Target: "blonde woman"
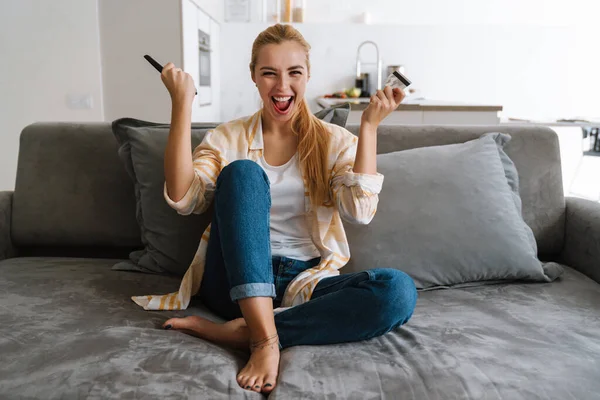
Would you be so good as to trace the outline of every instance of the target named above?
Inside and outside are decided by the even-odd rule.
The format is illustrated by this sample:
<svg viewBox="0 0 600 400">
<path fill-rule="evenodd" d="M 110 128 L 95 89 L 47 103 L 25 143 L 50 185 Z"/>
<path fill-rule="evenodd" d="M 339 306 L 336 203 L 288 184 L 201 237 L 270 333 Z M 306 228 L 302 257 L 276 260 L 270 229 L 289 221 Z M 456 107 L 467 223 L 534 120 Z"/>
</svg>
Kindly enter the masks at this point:
<svg viewBox="0 0 600 400">
<path fill-rule="evenodd" d="M 412 315 L 417 299 L 415 284 L 409 276 L 397 269 L 381 268 L 340 275 L 339 270 L 349 261 L 350 254 L 341 218 L 351 223 L 368 224 L 374 216 L 383 179 L 376 169 L 376 138 L 378 125 L 405 97 L 401 90 L 388 87 L 372 96 L 369 105 L 363 113 L 358 138 L 345 129 L 319 120 L 309 110 L 304 95 L 310 75 L 309 46 L 300 33 L 290 25 L 277 24 L 260 33 L 253 44 L 249 71 L 263 102 L 262 109 L 252 116 L 225 123 L 208 133 L 192 154 L 190 135 L 191 107 L 195 92 L 192 77 L 170 63 L 165 66 L 161 77 L 172 98 L 172 121 L 165 157 L 165 199 L 179 214 L 203 213 L 214 200 L 212 223 L 203 235 L 198 251 L 177 292 L 162 296 L 141 296 L 132 298 L 146 309 L 186 309 L 192 296 L 197 296 L 211 310 L 230 322 L 217 324 L 197 316 L 169 319 L 162 327 L 181 331 L 220 344 L 250 349 L 250 360 L 237 376 L 237 383 L 245 389 L 269 394 L 276 386 L 281 349 L 297 345 L 317 345 L 365 340 L 385 333 L 407 322 Z"/>
</svg>

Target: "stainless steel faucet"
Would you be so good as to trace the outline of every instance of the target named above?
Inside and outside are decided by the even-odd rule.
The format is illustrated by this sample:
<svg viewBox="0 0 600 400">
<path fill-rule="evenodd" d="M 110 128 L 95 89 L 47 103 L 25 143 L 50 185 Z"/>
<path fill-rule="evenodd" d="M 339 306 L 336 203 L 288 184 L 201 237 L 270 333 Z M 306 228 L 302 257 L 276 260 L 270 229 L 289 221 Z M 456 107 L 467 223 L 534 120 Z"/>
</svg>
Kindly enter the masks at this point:
<svg viewBox="0 0 600 400">
<path fill-rule="evenodd" d="M 361 69 L 361 65 L 377 65 L 377 88 L 379 91 L 382 87 L 382 62 L 377 44 L 372 41 L 363 41 L 359 46 L 357 50 L 356 65 L 356 77 L 360 79 Z M 360 58 L 360 52 L 362 47 L 367 44 L 371 44 L 375 47 L 377 60 L 376 63 L 361 63 Z"/>
</svg>

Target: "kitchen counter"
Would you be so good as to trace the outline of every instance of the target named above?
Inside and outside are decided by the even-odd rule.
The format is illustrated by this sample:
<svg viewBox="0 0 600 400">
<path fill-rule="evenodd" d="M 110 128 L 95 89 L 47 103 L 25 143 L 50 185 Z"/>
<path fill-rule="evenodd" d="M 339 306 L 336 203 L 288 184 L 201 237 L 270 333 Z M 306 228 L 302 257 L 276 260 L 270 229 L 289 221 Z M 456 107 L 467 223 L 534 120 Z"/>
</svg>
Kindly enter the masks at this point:
<svg viewBox="0 0 600 400">
<path fill-rule="evenodd" d="M 406 98 L 385 120 L 384 124 L 453 124 L 476 125 L 495 125 L 500 123 L 499 113 L 504 108 L 500 105 L 474 104 L 434 100 L 419 98 Z M 370 98 L 328 98 L 320 97 L 316 100 L 320 107 L 325 108 L 349 102 L 351 108 L 347 124 L 359 124 L 362 113 L 369 103 Z"/>
<path fill-rule="evenodd" d="M 596 117 L 596 118 L 577 120 L 544 119 L 530 119 L 508 118 L 504 118 L 499 122 L 502 124 L 507 124 L 528 125 L 526 124 L 541 125 L 551 127 L 572 127 L 585 128 L 583 127 L 592 128 L 600 128 L 600 118 Z"/>
<path fill-rule="evenodd" d="M 398 106 L 397 111 L 448 111 L 502 111 L 503 107 L 499 105 L 483 105 L 453 102 L 430 100 L 426 99 L 418 100 L 410 100 L 406 99 Z M 363 110 L 368 106 L 369 98 L 348 98 L 344 99 L 338 98 L 329 98 L 319 97 L 316 102 L 322 107 L 327 108 L 337 104 L 350 103 L 352 111 L 359 111 Z"/>
</svg>

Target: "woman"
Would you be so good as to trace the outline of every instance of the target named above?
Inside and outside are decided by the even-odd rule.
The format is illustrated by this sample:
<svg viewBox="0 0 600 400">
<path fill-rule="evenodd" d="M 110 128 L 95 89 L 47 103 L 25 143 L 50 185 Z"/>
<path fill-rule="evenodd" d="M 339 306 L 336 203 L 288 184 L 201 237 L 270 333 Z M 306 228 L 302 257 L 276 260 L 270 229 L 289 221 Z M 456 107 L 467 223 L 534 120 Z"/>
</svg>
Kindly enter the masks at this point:
<svg viewBox="0 0 600 400">
<path fill-rule="evenodd" d="M 191 107 L 195 91 L 192 77 L 169 63 L 164 67 L 161 77 L 172 98 L 172 122 L 165 157 L 165 200 L 181 214 L 203 213 L 214 199 L 214 214 L 178 292 L 167 295 L 133 297 L 134 301 L 147 309 L 186 309 L 192 295 L 197 295 L 208 308 L 230 321 L 219 325 L 197 316 L 168 319 L 163 328 L 178 330 L 221 344 L 251 349 L 250 360 L 236 377 L 241 388 L 266 393 L 272 392 L 277 380 L 280 349 L 296 345 L 313 345 L 365 340 L 385 333 L 405 323 L 412 315 L 417 297 L 414 282 L 404 273 L 395 269 L 373 269 L 357 273 L 340 275 L 338 270 L 347 263 L 350 255 L 341 217 L 351 223 L 368 224 L 374 216 L 383 179 L 376 171 L 376 130 L 378 125 L 405 98 L 402 91 L 388 87 L 372 96 L 369 105 L 363 114 L 358 139 L 344 128 L 322 122 L 311 114 L 304 98 L 305 89 L 310 75 L 309 46 L 299 32 L 289 25 L 277 24 L 260 33 L 253 44 L 250 71 L 263 102 L 262 109 L 254 115 L 221 125 L 208 133 L 192 155 L 190 135 Z"/>
</svg>

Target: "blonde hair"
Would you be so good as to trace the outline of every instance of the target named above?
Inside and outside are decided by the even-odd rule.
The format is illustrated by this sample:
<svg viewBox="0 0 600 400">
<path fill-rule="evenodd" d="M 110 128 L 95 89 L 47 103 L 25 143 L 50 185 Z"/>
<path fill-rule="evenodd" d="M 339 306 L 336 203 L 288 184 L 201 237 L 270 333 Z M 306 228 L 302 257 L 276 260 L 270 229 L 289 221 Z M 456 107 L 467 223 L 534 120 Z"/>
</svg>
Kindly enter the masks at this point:
<svg viewBox="0 0 600 400">
<path fill-rule="evenodd" d="M 322 205 L 330 206 L 329 179 L 327 168 L 328 162 L 328 150 L 330 139 L 330 133 L 324 124 L 312 114 L 305 99 L 301 100 L 292 118 L 291 123 L 292 132 L 298 136 L 298 150 L 300 163 L 304 178 L 307 182 L 309 195 L 313 209 Z M 299 32 L 290 25 L 276 24 L 268 28 L 259 34 L 253 43 L 250 66 L 250 72 L 254 73 L 260 48 L 270 44 L 279 44 L 286 41 L 296 42 L 306 50 L 306 56 L 307 72 L 310 73 L 310 65 L 309 56 L 310 46 Z"/>
</svg>

